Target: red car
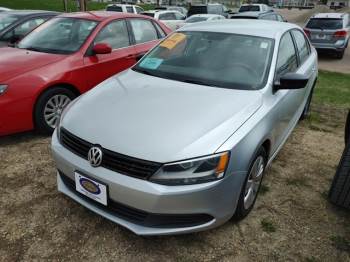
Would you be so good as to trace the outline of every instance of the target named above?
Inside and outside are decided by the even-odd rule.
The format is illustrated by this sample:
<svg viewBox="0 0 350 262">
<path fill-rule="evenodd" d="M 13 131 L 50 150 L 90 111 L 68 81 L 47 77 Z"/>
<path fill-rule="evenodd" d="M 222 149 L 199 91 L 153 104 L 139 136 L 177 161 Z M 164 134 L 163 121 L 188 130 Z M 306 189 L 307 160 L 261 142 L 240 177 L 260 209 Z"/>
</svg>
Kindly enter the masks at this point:
<svg viewBox="0 0 350 262">
<path fill-rule="evenodd" d="M 170 33 L 170 29 L 161 23 L 149 17 L 125 13 L 107 12 L 88 12 L 61 15 L 54 18 L 37 28 L 28 35 L 13 48 L 0 48 L 0 136 L 33 129 L 46 133 L 52 132 L 60 116 L 62 110 L 71 100 L 90 89 L 109 77 L 130 67 L 161 39 Z"/>
</svg>

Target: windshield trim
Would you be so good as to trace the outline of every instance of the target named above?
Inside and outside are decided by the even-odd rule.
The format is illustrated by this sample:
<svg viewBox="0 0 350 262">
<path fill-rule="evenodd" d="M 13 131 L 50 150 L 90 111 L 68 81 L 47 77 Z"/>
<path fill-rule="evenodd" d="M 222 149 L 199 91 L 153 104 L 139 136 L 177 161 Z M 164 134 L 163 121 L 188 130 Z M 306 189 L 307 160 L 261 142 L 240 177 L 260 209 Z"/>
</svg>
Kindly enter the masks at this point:
<svg viewBox="0 0 350 262">
<path fill-rule="evenodd" d="M 230 87 L 222 85 L 212 84 L 209 80 L 205 80 L 206 84 L 203 79 L 199 79 L 194 77 L 185 80 L 191 80 L 189 81 L 185 81 L 184 77 L 175 73 L 166 73 L 169 75 L 165 76 L 157 74 L 155 70 L 150 69 L 146 69 L 139 67 L 139 64 L 155 49 L 172 34 L 165 38 L 160 42 L 153 48 L 137 63 L 132 67 L 130 68 L 132 71 L 151 76 L 169 80 L 190 83 L 190 81 L 196 81 L 202 83 L 199 85 L 203 85 L 218 88 L 222 88 L 234 90 L 240 90 L 255 91 L 263 89 L 266 85 L 271 72 L 272 61 L 273 55 L 275 51 L 275 39 L 271 38 L 251 35 L 244 34 L 230 33 L 221 32 L 203 31 L 176 31 L 179 32 L 186 32 L 190 33 L 194 32 L 209 33 L 216 33 L 232 35 L 241 36 L 247 37 L 247 36 L 255 38 L 264 39 L 271 41 L 271 50 L 269 56 L 267 57 L 268 61 L 265 74 L 263 80 L 260 85 L 253 89 L 249 87 L 243 87 L 242 83 L 242 88 Z M 234 85 L 234 83 L 230 83 L 230 85 Z M 182 77 L 182 80 L 178 79 Z M 220 81 L 215 81 L 218 83 Z M 167 76 L 171 75 L 171 77 Z"/>
<path fill-rule="evenodd" d="M 54 49 L 37 48 L 42 50 L 43 51 L 35 51 L 33 52 L 38 52 L 50 54 L 60 55 L 64 55 L 66 56 L 75 54 L 80 52 L 83 47 L 88 41 L 91 36 L 97 29 L 100 23 L 100 21 L 96 21 L 98 20 L 84 18 L 76 17 L 62 16 L 64 17 L 55 17 L 51 18 L 48 22 L 54 21 L 56 19 L 72 19 L 83 20 L 91 22 L 95 22 L 96 24 L 92 30 L 90 32 L 83 43 L 79 46 L 79 48 L 75 51 L 64 52 L 62 49 L 61 52 L 45 52 L 44 50 L 52 50 Z M 21 48 L 17 46 L 26 38 L 26 37 L 32 33 L 35 29 L 32 31 L 16 44 L 16 48 L 25 50 L 28 48 L 32 48 L 34 47 Z M 37 28 L 41 26 L 40 24 Z"/>
</svg>

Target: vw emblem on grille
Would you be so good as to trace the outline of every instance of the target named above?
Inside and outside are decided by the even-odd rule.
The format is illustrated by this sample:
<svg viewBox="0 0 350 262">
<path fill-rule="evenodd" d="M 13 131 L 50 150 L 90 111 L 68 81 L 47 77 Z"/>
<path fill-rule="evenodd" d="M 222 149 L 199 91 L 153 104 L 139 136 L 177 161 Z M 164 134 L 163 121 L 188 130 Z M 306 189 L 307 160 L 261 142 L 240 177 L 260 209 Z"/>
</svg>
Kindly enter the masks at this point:
<svg viewBox="0 0 350 262">
<path fill-rule="evenodd" d="M 97 167 L 101 165 L 102 161 L 103 152 L 102 152 L 101 148 L 95 146 L 91 148 L 90 149 L 88 153 L 88 160 L 93 167 Z"/>
</svg>

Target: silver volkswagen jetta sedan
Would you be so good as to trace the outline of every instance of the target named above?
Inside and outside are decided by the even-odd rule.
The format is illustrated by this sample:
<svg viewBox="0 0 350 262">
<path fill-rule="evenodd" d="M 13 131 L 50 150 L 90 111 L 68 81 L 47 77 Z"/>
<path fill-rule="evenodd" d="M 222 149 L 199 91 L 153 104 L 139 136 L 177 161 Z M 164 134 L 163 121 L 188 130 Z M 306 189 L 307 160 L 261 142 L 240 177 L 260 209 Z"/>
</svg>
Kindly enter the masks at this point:
<svg viewBox="0 0 350 262">
<path fill-rule="evenodd" d="M 256 199 L 265 169 L 279 151 L 300 118 L 307 117 L 313 89 L 317 76 L 317 54 L 300 27 L 291 24 L 268 21 L 236 20 L 193 24 L 177 31 L 153 49 L 135 66 L 105 81 L 89 92 L 73 101 L 64 112 L 52 139 L 52 152 L 57 165 L 58 189 L 82 205 L 140 235 L 153 235 L 187 233 L 213 228 L 222 224 L 232 217 L 242 218 L 250 212 Z"/>
</svg>

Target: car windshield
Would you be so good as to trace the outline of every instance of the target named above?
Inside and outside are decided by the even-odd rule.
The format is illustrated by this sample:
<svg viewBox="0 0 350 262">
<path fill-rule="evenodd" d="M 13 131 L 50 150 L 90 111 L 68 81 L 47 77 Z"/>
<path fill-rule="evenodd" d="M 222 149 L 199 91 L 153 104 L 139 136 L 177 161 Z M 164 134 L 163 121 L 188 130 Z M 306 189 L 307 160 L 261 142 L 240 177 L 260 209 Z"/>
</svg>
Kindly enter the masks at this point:
<svg viewBox="0 0 350 262">
<path fill-rule="evenodd" d="M 235 89 L 254 90 L 262 88 L 265 84 L 269 69 L 274 42 L 272 39 L 260 37 L 224 33 L 208 32 L 180 32 L 172 34 L 172 35 L 163 41 L 146 56 L 133 68 L 133 70 L 146 74 L 158 77 L 196 84 Z"/>
<path fill-rule="evenodd" d="M 311 18 L 306 27 L 312 29 L 322 29 L 320 30 L 327 29 L 331 29 L 335 30 L 338 29 L 342 29 L 343 24 L 342 19 L 338 19 L 322 18 Z"/>
<path fill-rule="evenodd" d="M 209 18 L 205 17 L 200 17 L 192 16 L 188 18 L 188 20 L 187 18 L 185 22 L 188 23 L 193 23 L 205 21 Z"/>
<path fill-rule="evenodd" d="M 239 12 L 255 11 L 260 11 L 260 10 L 259 6 L 251 5 L 247 5 L 245 6 L 241 6 L 239 10 Z"/>
<path fill-rule="evenodd" d="M 87 38 L 97 25 L 98 22 L 84 19 L 70 18 L 54 18 L 33 31 L 18 44 L 18 48 L 26 49 L 40 52 L 60 54 L 70 54 L 78 51 L 85 42 Z"/>
<path fill-rule="evenodd" d="M 9 14 L 1 13 L 0 14 L 0 31 L 6 28 L 17 21 L 19 18 L 19 16 Z"/>
</svg>

